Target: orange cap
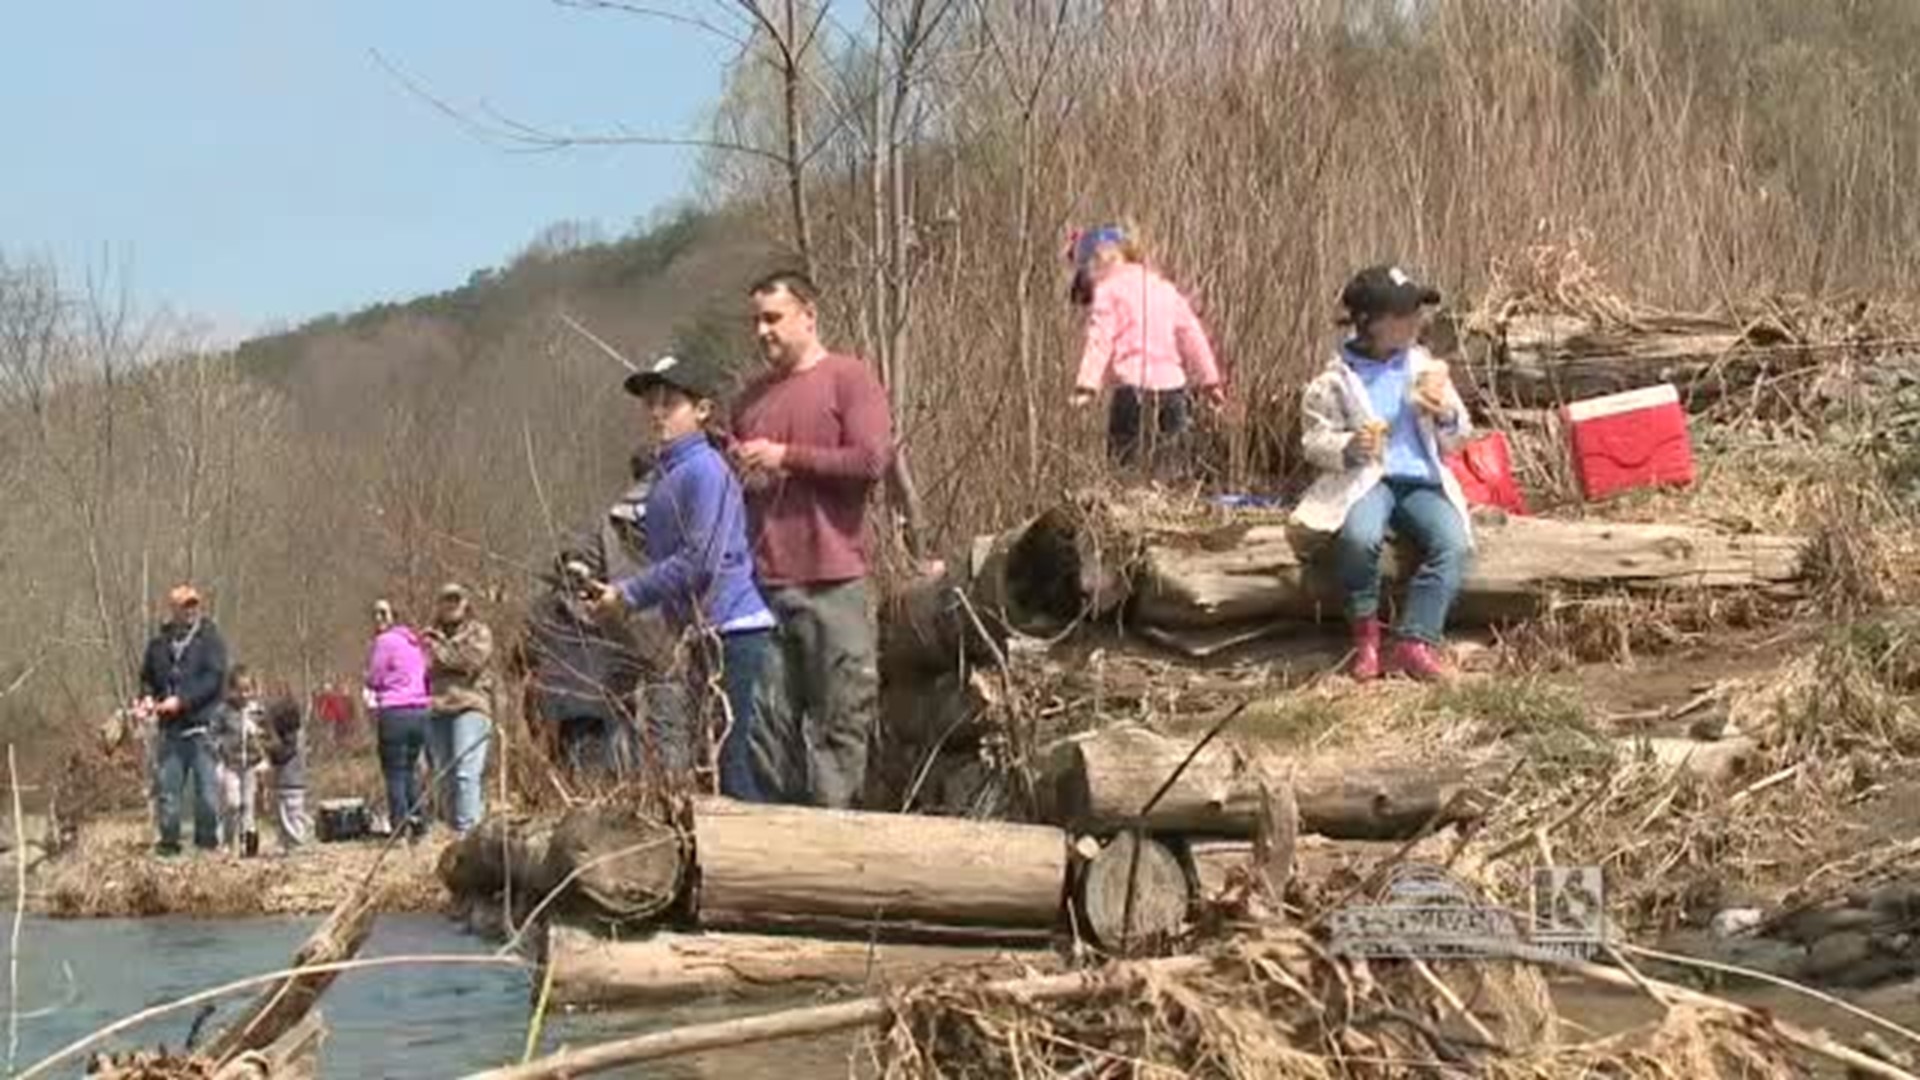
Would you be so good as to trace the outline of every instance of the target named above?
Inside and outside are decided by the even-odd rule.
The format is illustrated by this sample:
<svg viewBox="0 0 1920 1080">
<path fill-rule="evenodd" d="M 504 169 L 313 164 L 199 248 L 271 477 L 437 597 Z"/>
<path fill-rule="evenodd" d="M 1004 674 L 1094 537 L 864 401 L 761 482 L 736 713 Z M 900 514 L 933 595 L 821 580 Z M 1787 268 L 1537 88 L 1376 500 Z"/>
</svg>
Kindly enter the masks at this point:
<svg viewBox="0 0 1920 1080">
<path fill-rule="evenodd" d="M 168 595 L 169 605 L 175 607 L 183 607 L 201 604 L 201 594 L 192 585 L 183 583 L 172 588 Z"/>
</svg>

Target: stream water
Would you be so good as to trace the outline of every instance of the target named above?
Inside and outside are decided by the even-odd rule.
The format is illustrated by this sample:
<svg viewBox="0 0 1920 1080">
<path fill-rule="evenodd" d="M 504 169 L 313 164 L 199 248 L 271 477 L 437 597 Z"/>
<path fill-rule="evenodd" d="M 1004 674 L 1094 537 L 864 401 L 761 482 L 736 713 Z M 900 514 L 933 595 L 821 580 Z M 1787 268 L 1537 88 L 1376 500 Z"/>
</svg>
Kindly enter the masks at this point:
<svg viewBox="0 0 1920 1080">
<path fill-rule="evenodd" d="M 66 921 L 29 917 L 21 934 L 18 1067 L 22 1069 L 60 1047 L 126 1015 L 221 983 L 280 969 L 319 920 L 286 918 L 207 920 L 167 918 Z M 529 975 L 514 968 L 461 967 L 398 967 L 343 974 L 321 1001 L 330 1032 L 321 1052 L 322 1077 L 334 1078 L 444 1078 L 517 1060 L 524 1049 L 531 1009 Z M 605 1074 L 654 1078 L 739 1077 L 743 1080 L 799 1080 L 846 1076 L 845 1043 L 755 1050 Z M 723 1006 L 694 1006 L 641 1013 L 555 1015 L 544 1028 L 544 1050 L 726 1016 Z M 489 947 L 437 915 L 382 915 L 361 955 L 484 954 Z M 179 1046 L 193 1020 L 192 1008 L 169 1015 L 120 1038 L 109 1048 Z M 248 996 L 240 995 L 213 1020 L 232 1015 Z M 79 1075 L 78 1061 L 61 1075 Z"/>
<path fill-rule="evenodd" d="M 19 1044 L 12 1064 L 23 1068 L 63 1045 L 127 1015 L 217 984 L 280 969 L 318 920 L 286 918 L 203 920 L 177 917 L 67 921 L 27 918 L 21 948 Z M 338 1078 L 443 1078 L 516 1060 L 523 1050 L 531 1011 L 529 975 L 517 969 L 461 966 L 391 968 L 343 974 L 321 1002 L 330 1031 L 321 1053 L 322 1077 Z M 726 1077 L 741 1080 L 810 1080 L 848 1076 L 846 1040 L 777 1044 L 604 1074 L 677 1080 Z M 733 1015 L 742 1007 L 708 1003 L 642 1012 L 555 1015 L 544 1028 L 543 1050 Z M 483 955 L 490 948 L 438 915 L 383 915 L 361 955 L 438 954 Z M 1653 1008 L 1638 995 L 1561 982 L 1554 994 L 1563 1015 L 1594 1034 L 1613 1031 L 1654 1018 Z M 1727 995 L 1847 1036 L 1864 1029 L 1859 1021 L 1786 992 L 1748 985 Z M 179 1046 L 193 1019 L 189 1008 L 119 1037 L 111 1048 Z M 1910 984 L 1859 995 L 1860 1002 L 1904 1024 L 1920 1023 L 1920 991 Z M 761 1001 L 752 1012 L 796 1003 Z M 221 1010 L 231 1016 L 244 994 Z M 61 1075 L 78 1075 L 78 1062 Z"/>
</svg>

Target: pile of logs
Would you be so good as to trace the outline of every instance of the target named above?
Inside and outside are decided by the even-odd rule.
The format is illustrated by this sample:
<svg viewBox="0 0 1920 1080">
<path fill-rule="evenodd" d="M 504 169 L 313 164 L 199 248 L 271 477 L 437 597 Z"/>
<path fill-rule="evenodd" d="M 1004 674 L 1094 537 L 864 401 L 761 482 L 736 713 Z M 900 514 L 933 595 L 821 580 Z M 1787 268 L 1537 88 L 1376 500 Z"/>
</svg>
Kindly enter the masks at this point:
<svg viewBox="0 0 1920 1080">
<path fill-rule="evenodd" d="M 1137 953 L 1178 936 L 1211 908 L 1262 898 L 1275 907 L 1291 880 L 1296 837 L 1302 829 L 1345 839 L 1405 838 L 1475 817 L 1487 804 L 1477 791 L 1485 776 L 1438 768 L 1279 774 L 1224 739 L 1201 745 L 1124 725 L 1072 738 L 1050 748 L 1039 765 L 1037 822 L 1013 822 L 748 804 L 717 798 L 695 799 L 681 823 L 648 822 L 630 809 L 578 807 L 557 820 L 500 819 L 449 847 L 440 871 L 456 898 L 490 904 L 513 898 L 504 929 L 524 931 L 534 912 L 545 925 L 544 954 L 553 1001 L 600 1004 L 679 1000 L 690 994 L 739 994 L 836 982 L 889 982 L 952 966 L 1003 974 L 1052 968 L 1062 947 L 1077 941 L 1109 953 Z"/>
</svg>

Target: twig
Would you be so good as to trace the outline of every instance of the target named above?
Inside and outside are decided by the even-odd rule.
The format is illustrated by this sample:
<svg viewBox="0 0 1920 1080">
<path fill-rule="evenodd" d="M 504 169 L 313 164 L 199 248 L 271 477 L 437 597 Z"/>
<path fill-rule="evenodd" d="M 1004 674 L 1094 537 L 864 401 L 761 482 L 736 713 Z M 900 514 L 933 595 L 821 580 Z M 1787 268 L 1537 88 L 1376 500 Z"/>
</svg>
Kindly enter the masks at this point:
<svg viewBox="0 0 1920 1080">
<path fill-rule="evenodd" d="M 1412 962 L 1414 971 L 1483 1041 L 1492 1046 L 1499 1046 L 1498 1041 L 1479 1019 L 1471 1012 L 1452 987 L 1438 977 L 1424 960 L 1416 958 Z"/>
<path fill-rule="evenodd" d="M 1803 770 L 1804 762 L 1793 764 L 1749 785 L 1731 796 L 1728 801 L 1729 806 L 1737 804 L 1758 793 L 1791 779 Z"/>
<path fill-rule="evenodd" d="M 522 961 L 493 955 L 483 956 L 435 954 L 414 954 L 397 956 L 346 960 L 285 969 L 237 980 L 139 1011 L 107 1025 L 57 1050 L 16 1076 L 12 1080 L 28 1080 L 49 1074 L 56 1066 L 121 1033 L 168 1014 L 295 976 L 408 966 L 436 965 L 459 966 L 524 966 Z"/>
<path fill-rule="evenodd" d="M 550 1000 L 551 991 L 555 976 L 556 965 L 548 961 L 544 966 L 540 988 L 536 1004 L 530 1020 L 522 1060 L 522 1064 L 532 1060 L 538 1048 Z"/>
<path fill-rule="evenodd" d="M 1619 950 L 1663 962 L 1749 978 L 1782 988 L 1843 1011 L 1849 1015 L 1920 1045 L 1920 1033 L 1845 1000 L 1792 980 L 1754 969 L 1676 954 L 1630 944 L 1622 943 L 1614 947 Z"/>
<path fill-rule="evenodd" d="M 7 749 L 8 780 L 10 785 L 14 828 L 15 900 L 10 936 L 9 959 L 8 1034 L 7 1063 L 10 1076 L 16 1067 L 19 1039 L 19 956 L 26 902 L 26 847 L 21 795 L 18 782 L 15 747 L 9 742 Z"/>
<path fill-rule="evenodd" d="M 1120 946 L 1123 953 L 1130 945 L 1135 913 L 1138 869 L 1142 851 L 1147 839 L 1144 823 L 1153 810 L 1184 774 L 1193 761 L 1237 718 L 1250 706 L 1250 700 L 1243 700 L 1225 713 L 1197 742 L 1143 806 L 1131 831 L 1135 840 L 1129 852 L 1128 874 L 1124 898 Z"/>
</svg>

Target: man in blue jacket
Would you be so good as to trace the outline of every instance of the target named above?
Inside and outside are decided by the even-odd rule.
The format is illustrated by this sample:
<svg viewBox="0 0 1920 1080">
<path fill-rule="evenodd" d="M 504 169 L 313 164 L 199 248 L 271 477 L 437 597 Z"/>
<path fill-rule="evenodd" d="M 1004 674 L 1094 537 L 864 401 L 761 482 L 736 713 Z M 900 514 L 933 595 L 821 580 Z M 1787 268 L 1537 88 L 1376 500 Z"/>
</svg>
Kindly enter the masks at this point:
<svg viewBox="0 0 1920 1080">
<path fill-rule="evenodd" d="M 201 596 L 192 585 L 182 584 L 169 591 L 170 617 L 147 646 L 139 676 L 144 696 L 140 707 L 150 710 L 157 720 L 156 803 L 159 833 L 158 854 L 172 856 L 181 852 L 180 788 L 192 779 L 195 847 L 204 850 L 218 849 L 218 785 L 211 727 L 225 690 L 228 664 L 225 644 L 211 619 L 203 613 Z"/>
<path fill-rule="evenodd" d="M 658 607 L 670 628 L 691 640 L 693 661 L 687 674 L 694 701 L 706 704 L 725 703 L 725 734 L 717 758 L 721 793 L 756 802 L 762 797 L 750 763 L 750 737 L 756 720 L 754 699 L 768 662 L 774 618 L 756 585 L 741 484 L 707 435 L 724 382 L 722 372 L 702 358 L 666 356 L 626 379 L 626 390 L 643 399 L 657 439 L 659 456 L 644 512 L 647 567 L 599 589 L 595 604 L 603 616 Z"/>
</svg>

